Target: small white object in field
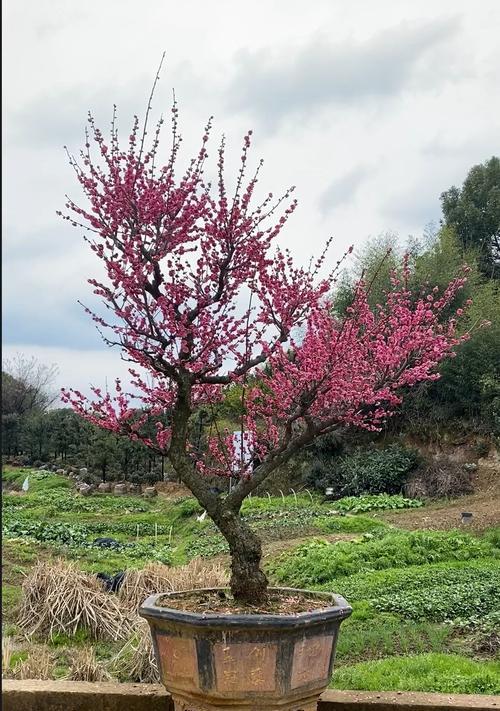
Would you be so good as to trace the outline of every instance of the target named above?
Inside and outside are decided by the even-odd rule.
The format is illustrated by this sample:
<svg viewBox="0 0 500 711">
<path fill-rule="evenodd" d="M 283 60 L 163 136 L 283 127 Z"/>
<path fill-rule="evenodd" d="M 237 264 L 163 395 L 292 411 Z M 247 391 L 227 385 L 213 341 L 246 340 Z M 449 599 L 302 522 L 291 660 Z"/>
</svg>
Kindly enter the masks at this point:
<svg viewBox="0 0 500 711">
<path fill-rule="evenodd" d="M 28 491 L 29 489 L 29 477 L 27 476 L 23 483 L 22 488 L 23 491 Z"/>
<path fill-rule="evenodd" d="M 201 515 L 197 516 L 197 520 L 198 522 L 202 522 L 206 517 L 207 513 L 205 510 Z"/>
</svg>

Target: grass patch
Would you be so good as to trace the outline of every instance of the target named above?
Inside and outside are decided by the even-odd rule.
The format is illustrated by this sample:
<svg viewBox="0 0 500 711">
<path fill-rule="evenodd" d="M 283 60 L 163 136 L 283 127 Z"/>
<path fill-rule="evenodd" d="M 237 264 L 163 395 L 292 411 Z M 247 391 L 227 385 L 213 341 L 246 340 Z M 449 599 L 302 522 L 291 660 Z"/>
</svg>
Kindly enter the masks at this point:
<svg viewBox="0 0 500 711">
<path fill-rule="evenodd" d="M 292 495 L 290 496 L 253 497 L 245 499 L 242 506 L 242 512 L 244 516 L 252 513 L 276 511 L 295 511 L 301 509 L 309 509 L 316 507 L 320 507 L 322 503 L 322 498 L 316 494 L 310 496 L 306 493 L 299 493 L 296 497 Z"/>
<path fill-rule="evenodd" d="M 343 666 L 335 670 L 330 687 L 338 689 L 351 689 L 373 691 L 413 691 L 474 694 L 500 694 L 500 662 L 479 662 L 459 655 L 434 653 L 403 657 L 395 656 L 380 660 L 361 662 L 351 666 Z"/>
<path fill-rule="evenodd" d="M 55 489 L 68 489 L 72 487 L 72 483 L 68 478 L 49 472 L 41 471 L 25 468 L 13 468 L 5 466 L 2 471 L 2 481 L 16 489 L 20 489 L 27 476 L 29 480 L 29 491 L 21 496 L 27 499 L 29 495 L 33 493 Z"/>
<path fill-rule="evenodd" d="M 389 527 L 381 521 L 365 516 L 351 515 L 353 516 L 327 516 L 318 518 L 315 522 L 314 526 L 320 531 L 324 533 L 368 533 L 374 531 L 380 531 Z"/>
<path fill-rule="evenodd" d="M 395 615 L 375 612 L 361 603 L 354 603 L 353 615 L 342 623 L 337 646 L 336 665 L 350 664 L 361 661 L 377 659 L 397 655 L 419 654 L 429 652 L 456 651 L 460 648 L 455 639 L 451 627 L 427 622 L 414 623 L 404 620 Z"/>
<path fill-rule="evenodd" d="M 335 510 L 346 513 L 364 513 L 376 510 L 389 510 L 413 508 L 418 508 L 424 505 L 421 500 L 406 498 L 400 495 L 391 495 L 383 494 L 365 495 L 344 497 L 334 502 Z"/>
<path fill-rule="evenodd" d="M 2 583 L 2 617 L 4 622 L 11 621 L 20 602 L 22 593 L 20 585 L 14 585 L 6 583 Z"/>
<path fill-rule="evenodd" d="M 425 590 L 419 589 L 410 589 L 396 594 L 382 595 L 372 603 L 377 610 L 394 612 L 406 618 L 417 620 L 430 620 L 443 621 L 483 614 L 500 610 L 500 571 L 496 570 L 482 573 L 481 578 L 471 578 L 452 585 L 448 581 L 428 586 Z"/>
<path fill-rule="evenodd" d="M 495 557 L 499 551 L 494 545 L 487 541 L 459 532 L 420 532 L 391 532 L 372 538 L 367 537 L 373 534 L 365 534 L 364 538 L 356 542 L 343 542 L 329 543 L 323 540 L 314 540 L 298 547 L 294 550 L 281 556 L 268 566 L 276 582 L 306 588 L 336 582 L 338 578 L 357 573 L 438 562 L 461 560 L 471 560 L 483 557 Z"/>
</svg>

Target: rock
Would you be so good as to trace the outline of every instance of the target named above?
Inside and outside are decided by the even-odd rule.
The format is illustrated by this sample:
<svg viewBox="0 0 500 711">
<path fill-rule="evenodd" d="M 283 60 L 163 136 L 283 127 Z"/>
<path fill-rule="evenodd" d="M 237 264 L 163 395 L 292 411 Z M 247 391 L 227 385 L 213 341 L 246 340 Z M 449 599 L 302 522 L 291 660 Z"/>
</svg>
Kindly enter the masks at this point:
<svg viewBox="0 0 500 711">
<path fill-rule="evenodd" d="M 126 494 L 128 489 L 127 484 L 123 483 L 119 484 L 115 484 L 113 492 L 115 495 L 124 495 Z"/>
<path fill-rule="evenodd" d="M 111 493 L 111 483 L 107 482 L 101 482 L 98 486 L 98 490 L 103 493 Z"/>
<path fill-rule="evenodd" d="M 49 469 L 49 465 L 48 464 L 44 464 L 39 467 L 40 472 L 41 471 L 47 471 Z"/>
<path fill-rule="evenodd" d="M 88 496 L 92 494 L 94 490 L 94 488 L 92 485 L 84 484 L 82 485 L 81 485 L 79 489 L 79 493 L 83 496 Z"/>
<path fill-rule="evenodd" d="M 79 469 L 79 474 L 82 476 L 84 476 L 88 474 L 88 469 L 84 467 Z"/>
<path fill-rule="evenodd" d="M 133 483 L 129 485 L 129 492 L 132 494 L 140 494 L 141 492 L 141 486 L 142 485 Z"/>
<path fill-rule="evenodd" d="M 56 474 L 63 475 L 67 474 L 65 473 L 67 472 L 63 469 L 61 468 L 56 470 Z"/>
<path fill-rule="evenodd" d="M 147 498 L 152 498 L 158 495 L 158 493 L 155 487 L 153 486 L 148 486 L 144 488 L 143 496 Z"/>
</svg>

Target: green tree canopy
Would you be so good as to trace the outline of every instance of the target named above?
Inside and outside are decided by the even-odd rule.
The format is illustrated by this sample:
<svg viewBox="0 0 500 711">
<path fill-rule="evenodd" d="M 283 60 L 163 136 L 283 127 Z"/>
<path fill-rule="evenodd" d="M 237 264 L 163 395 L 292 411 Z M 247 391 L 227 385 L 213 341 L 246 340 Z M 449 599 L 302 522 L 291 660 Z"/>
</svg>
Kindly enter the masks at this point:
<svg viewBox="0 0 500 711">
<path fill-rule="evenodd" d="M 490 160 L 472 167 L 467 176 L 461 189 L 454 186 L 440 195 L 445 225 L 453 227 L 464 249 L 474 248 L 478 251 L 481 270 L 489 278 L 500 278 L 500 158 L 493 156 Z"/>
</svg>

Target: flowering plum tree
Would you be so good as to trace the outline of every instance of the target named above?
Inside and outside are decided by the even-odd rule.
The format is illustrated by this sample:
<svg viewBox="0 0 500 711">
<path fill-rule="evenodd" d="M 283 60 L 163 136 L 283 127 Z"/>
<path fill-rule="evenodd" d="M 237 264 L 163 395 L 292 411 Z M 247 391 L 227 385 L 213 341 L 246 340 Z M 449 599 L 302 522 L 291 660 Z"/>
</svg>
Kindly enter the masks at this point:
<svg viewBox="0 0 500 711">
<path fill-rule="evenodd" d="M 120 148 L 114 117 L 108 142 L 90 115 L 86 143 L 80 159 L 69 158 L 88 202 L 83 208 L 68 198 L 64 218 L 86 230 L 86 239 L 105 269 L 103 278 L 88 280 L 110 314 L 109 318 L 88 310 L 109 345 L 118 344 L 129 363 L 133 393 L 125 393 L 117 379 L 115 395 L 95 388 L 92 402 L 76 390 L 63 390 L 63 397 L 81 415 L 96 425 L 144 444 L 169 459 L 178 476 L 196 497 L 228 542 L 232 561 L 231 591 L 238 600 L 255 602 L 265 598 L 267 581 L 261 568 L 261 542 L 239 515 L 243 499 L 296 453 L 321 434 L 350 427 L 376 430 L 400 402 L 402 389 L 437 377 L 436 367 L 460 341 L 455 331 L 455 318 L 443 320 L 443 313 L 465 281 L 460 275 L 441 293 L 436 289 L 417 298 L 407 290 L 408 267 L 395 277 L 384 304 L 371 311 L 367 299 L 368 286 L 361 281 L 345 319 L 332 317 L 331 294 L 333 273 L 321 279 L 326 252 L 306 269 L 295 265 L 289 253 L 276 246 L 277 237 L 296 208 L 292 187 L 276 200 L 271 192 L 258 203 L 254 196 L 262 164 L 247 178 L 251 131 L 245 136 L 235 185 L 230 189 L 226 177 L 224 139 L 219 147 L 215 185 L 206 182 L 204 173 L 211 122 L 207 124 L 199 151 L 182 174 L 176 172 L 180 143 L 176 101 L 172 108 L 172 141 L 166 161 L 159 166 L 160 120 L 150 147 L 146 148 L 146 126 L 141 130 L 136 116 L 126 149 Z M 242 442 L 254 453 L 254 467 L 236 453 L 229 433 L 215 433 L 203 455 L 189 442 L 189 424 L 200 407 L 222 402 L 227 388 L 236 383 L 243 386 Z M 233 476 L 238 480 L 229 493 L 220 494 L 210 486 L 208 475 Z M 243 309 L 242 296 L 250 303 Z"/>
</svg>

